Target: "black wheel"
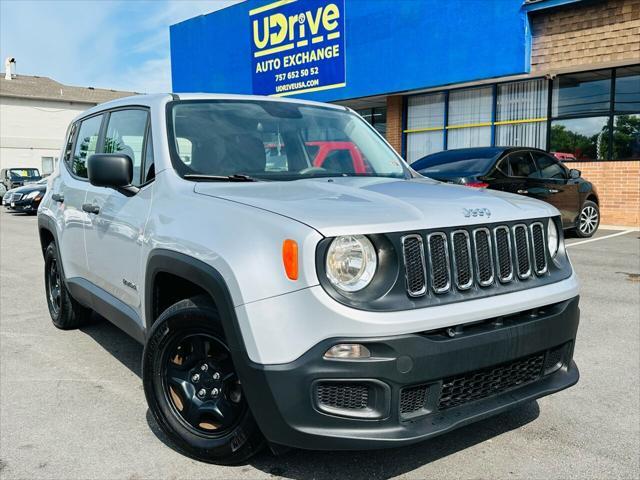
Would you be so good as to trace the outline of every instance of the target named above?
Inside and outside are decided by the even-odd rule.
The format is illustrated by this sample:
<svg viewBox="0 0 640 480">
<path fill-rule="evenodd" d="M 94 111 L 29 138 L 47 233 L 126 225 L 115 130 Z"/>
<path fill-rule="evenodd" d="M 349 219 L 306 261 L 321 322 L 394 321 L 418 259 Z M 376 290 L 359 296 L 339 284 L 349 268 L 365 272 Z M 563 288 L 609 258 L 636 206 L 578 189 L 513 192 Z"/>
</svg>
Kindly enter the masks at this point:
<svg viewBox="0 0 640 480">
<path fill-rule="evenodd" d="M 241 384 L 233 364 L 230 351 L 224 338 L 217 312 L 207 297 L 200 296 L 178 302 L 162 313 L 153 327 L 143 353 L 143 380 L 145 393 L 150 410 L 160 427 L 180 451 L 189 456 L 205 462 L 221 464 L 237 464 L 243 462 L 262 448 L 264 440 L 245 400 Z"/>
<path fill-rule="evenodd" d="M 57 328 L 65 330 L 77 328 L 89 322 L 91 314 L 91 310 L 83 306 L 73 299 L 67 289 L 64 283 L 62 269 L 56 246 L 52 241 L 48 246 L 45 252 L 45 285 L 48 308 L 53 323 Z"/>
<path fill-rule="evenodd" d="M 579 214 L 575 231 L 577 236 L 583 238 L 588 238 L 594 235 L 598 228 L 600 221 L 600 217 L 598 205 L 591 201 L 585 201 Z"/>
</svg>

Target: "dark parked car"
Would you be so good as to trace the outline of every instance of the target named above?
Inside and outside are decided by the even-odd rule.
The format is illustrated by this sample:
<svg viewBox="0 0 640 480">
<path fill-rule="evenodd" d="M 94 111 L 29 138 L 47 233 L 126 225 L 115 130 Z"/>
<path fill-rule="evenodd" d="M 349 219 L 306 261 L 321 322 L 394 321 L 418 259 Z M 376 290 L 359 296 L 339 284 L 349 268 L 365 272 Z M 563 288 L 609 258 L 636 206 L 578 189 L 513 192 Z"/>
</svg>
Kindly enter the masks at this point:
<svg viewBox="0 0 640 480">
<path fill-rule="evenodd" d="M 3 198 L 3 203 L 9 210 L 35 214 L 46 191 L 47 185 L 47 179 L 41 179 L 40 181 L 17 188 L 11 190 L 6 193 Z"/>
<path fill-rule="evenodd" d="M 0 170 L 0 181 L 5 187 L 7 191 L 21 186 L 41 180 L 42 176 L 37 168 L 9 168 Z"/>
<path fill-rule="evenodd" d="M 581 171 L 574 169 L 569 169 L 556 158 L 544 151 L 538 149 L 515 147 L 479 147 L 444 151 L 426 156 L 418 160 L 411 165 L 413 169 L 428 177 L 445 182 L 462 184 L 472 187 L 487 188 L 525 195 L 549 202 L 561 212 L 564 229 L 575 229 L 576 234 L 581 237 L 590 237 L 596 232 L 600 220 L 598 195 L 594 185 L 581 177 Z"/>
</svg>

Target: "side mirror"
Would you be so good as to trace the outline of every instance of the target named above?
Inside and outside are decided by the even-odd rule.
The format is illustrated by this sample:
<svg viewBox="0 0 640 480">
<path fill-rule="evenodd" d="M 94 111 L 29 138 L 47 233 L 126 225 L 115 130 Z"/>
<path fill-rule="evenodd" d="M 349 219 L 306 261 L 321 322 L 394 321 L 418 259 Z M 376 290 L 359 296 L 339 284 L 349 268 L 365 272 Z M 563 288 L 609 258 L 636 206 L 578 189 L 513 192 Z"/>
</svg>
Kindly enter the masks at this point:
<svg viewBox="0 0 640 480">
<path fill-rule="evenodd" d="M 133 161 L 129 155 L 121 153 L 115 153 L 111 154 L 95 154 L 90 156 L 87 163 L 88 177 L 91 184 L 95 186 L 105 187 L 109 187 L 117 189 L 129 186 L 131 184 L 133 176 Z"/>
<path fill-rule="evenodd" d="M 581 171 L 576 169 L 570 169 L 569 171 L 569 175 L 571 179 L 577 179 L 581 177 Z"/>
</svg>

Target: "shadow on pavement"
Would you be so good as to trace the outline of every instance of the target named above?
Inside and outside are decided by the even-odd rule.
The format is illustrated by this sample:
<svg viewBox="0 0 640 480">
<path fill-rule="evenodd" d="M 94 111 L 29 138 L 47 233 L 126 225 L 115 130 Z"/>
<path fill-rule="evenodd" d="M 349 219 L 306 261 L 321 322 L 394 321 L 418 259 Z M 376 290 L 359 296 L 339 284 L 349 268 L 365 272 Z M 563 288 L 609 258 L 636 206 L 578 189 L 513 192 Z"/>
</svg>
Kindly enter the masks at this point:
<svg viewBox="0 0 640 480">
<path fill-rule="evenodd" d="M 540 414 L 538 402 L 531 402 L 499 415 L 459 429 L 415 445 L 385 450 L 348 452 L 342 451 L 316 451 L 292 450 L 280 456 L 275 456 L 267 449 L 248 461 L 248 465 L 271 475 L 294 479 L 304 479 L 308 478 L 323 479 L 347 478 L 351 480 L 362 479 L 385 479 L 410 472 L 420 467 L 525 425 L 535 420 Z M 96 315 L 92 324 L 80 329 L 140 378 L 141 368 L 142 346 L 112 324 Z M 150 411 L 147 409 L 146 420 L 149 427 L 159 440 L 169 447 L 174 448 L 167 436 L 161 431 Z M 247 468 L 242 465 L 236 468 Z M 207 468 L 203 462 L 203 468 Z"/>
<path fill-rule="evenodd" d="M 91 338 L 132 372 L 141 378 L 141 365 L 143 346 L 131 337 L 102 317 L 93 312 L 92 321 L 89 325 L 81 327 L 80 330 Z"/>
</svg>

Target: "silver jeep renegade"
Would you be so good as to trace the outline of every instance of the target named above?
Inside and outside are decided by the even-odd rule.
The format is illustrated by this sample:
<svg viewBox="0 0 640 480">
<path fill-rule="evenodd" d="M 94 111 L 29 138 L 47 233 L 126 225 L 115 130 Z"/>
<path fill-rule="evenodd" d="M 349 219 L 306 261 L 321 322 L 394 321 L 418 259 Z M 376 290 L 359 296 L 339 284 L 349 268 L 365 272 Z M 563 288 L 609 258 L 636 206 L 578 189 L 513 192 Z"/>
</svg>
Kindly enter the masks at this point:
<svg viewBox="0 0 640 480">
<path fill-rule="evenodd" d="M 277 453 L 287 447 L 314 449 L 363 449 L 409 445 L 576 384 L 580 374 L 572 359 L 579 317 L 577 281 L 564 246 L 558 211 L 549 205 L 526 197 L 439 183 L 414 172 L 364 119 L 345 107 L 302 101 L 233 95 L 167 94 L 126 98 L 98 106 L 82 114 L 71 125 L 57 166 L 39 210 L 38 224 L 45 265 L 46 298 L 54 326 L 63 329 L 77 328 L 95 311 L 144 344 L 142 369 L 145 395 L 154 418 L 180 451 L 194 458 L 215 463 L 240 463 L 267 444 Z"/>
</svg>

